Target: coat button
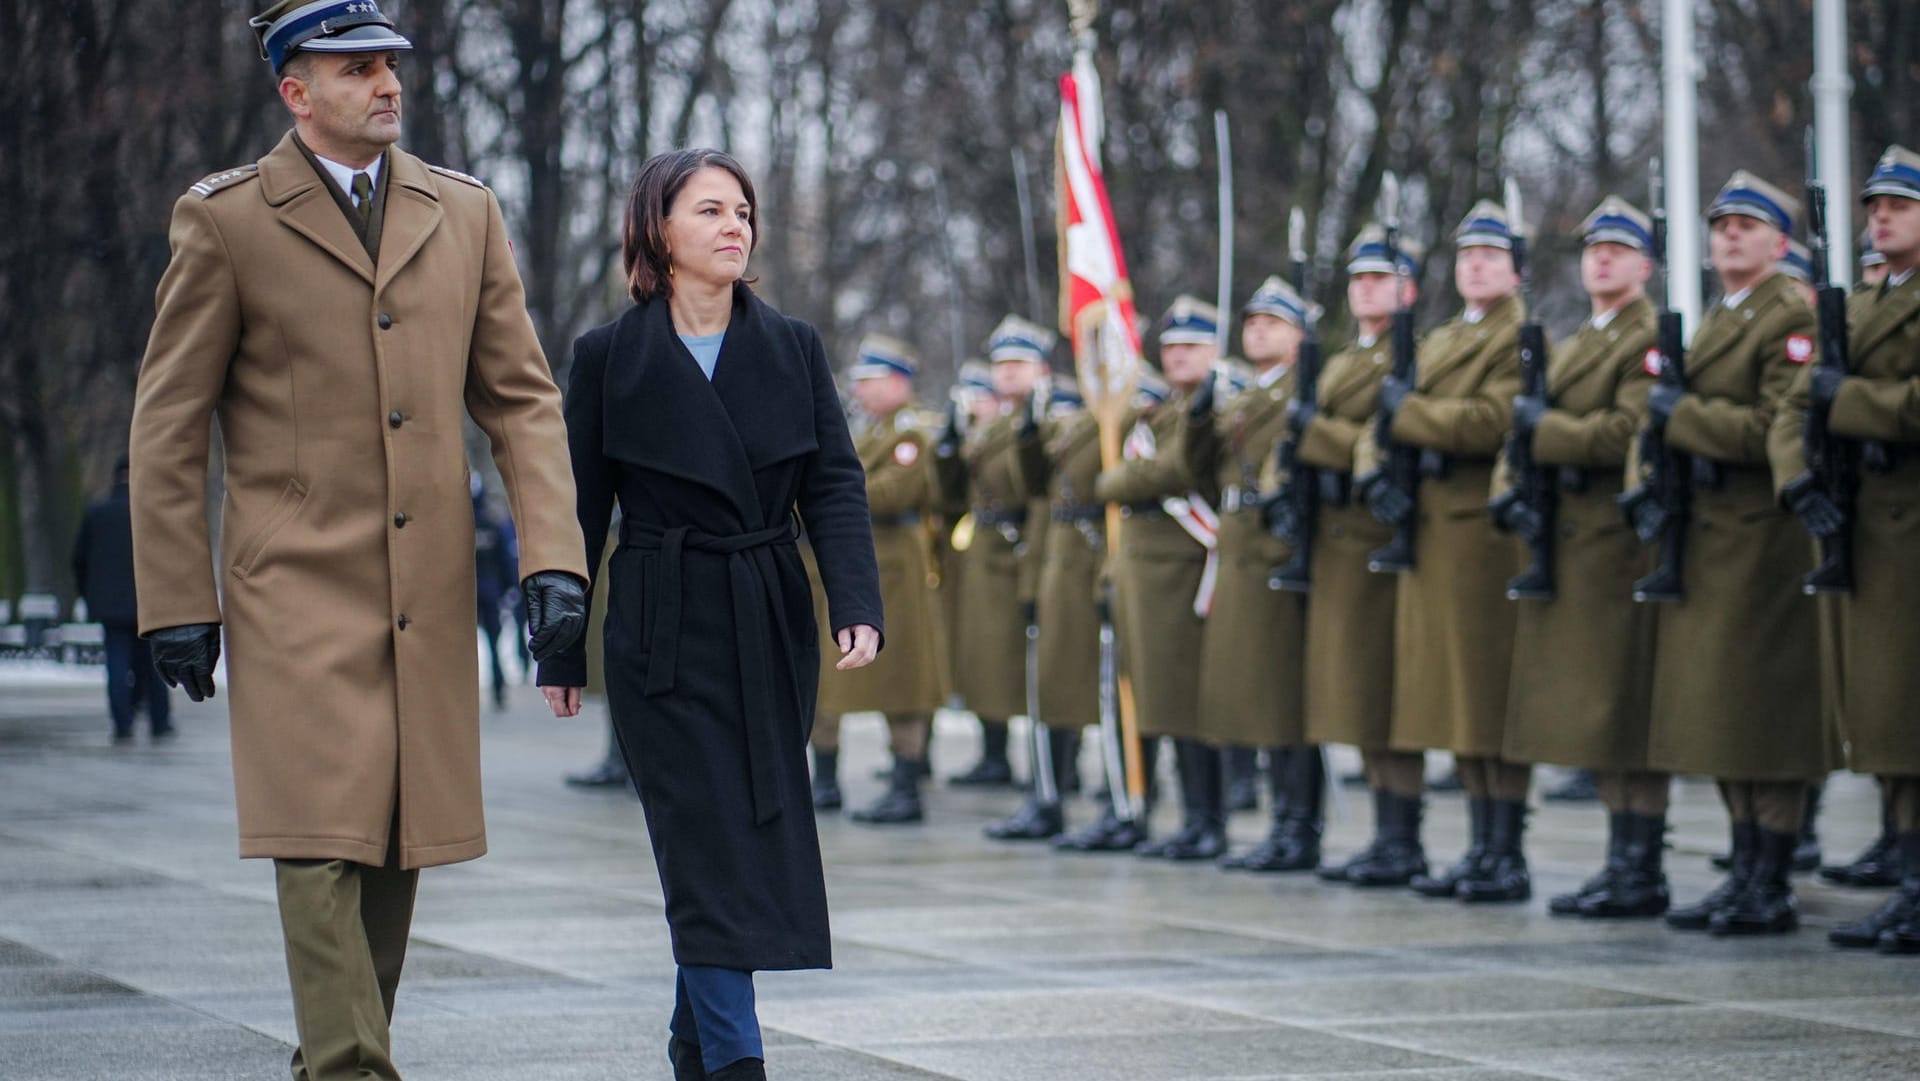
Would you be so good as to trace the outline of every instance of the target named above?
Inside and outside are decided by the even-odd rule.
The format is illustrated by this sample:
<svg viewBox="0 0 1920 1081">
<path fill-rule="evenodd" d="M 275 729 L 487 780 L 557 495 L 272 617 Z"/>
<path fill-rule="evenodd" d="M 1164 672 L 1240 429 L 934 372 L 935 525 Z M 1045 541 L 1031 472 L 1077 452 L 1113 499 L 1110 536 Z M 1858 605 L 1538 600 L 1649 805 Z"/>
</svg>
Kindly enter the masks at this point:
<svg viewBox="0 0 1920 1081">
<path fill-rule="evenodd" d="M 397 617 L 397 626 L 399 630 L 403 631 L 407 628 L 411 621 L 408 616 L 403 613 Z"/>
<path fill-rule="evenodd" d="M 396 529 L 403 528 L 409 520 L 408 515 L 404 512 L 397 512 L 394 516 L 394 525 Z"/>
<path fill-rule="evenodd" d="M 389 329 L 393 323 L 392 317 L 387 313 L 383 312 L 378 315 L 377 323 L 381 330 Z"/>
<path fill-rule="evenodd" d="M 390 428 L 397 429 L 401 427 L 405 419 L 400 411 L 395 410 L 390 413 L 387 419 Z"/>
</svg>

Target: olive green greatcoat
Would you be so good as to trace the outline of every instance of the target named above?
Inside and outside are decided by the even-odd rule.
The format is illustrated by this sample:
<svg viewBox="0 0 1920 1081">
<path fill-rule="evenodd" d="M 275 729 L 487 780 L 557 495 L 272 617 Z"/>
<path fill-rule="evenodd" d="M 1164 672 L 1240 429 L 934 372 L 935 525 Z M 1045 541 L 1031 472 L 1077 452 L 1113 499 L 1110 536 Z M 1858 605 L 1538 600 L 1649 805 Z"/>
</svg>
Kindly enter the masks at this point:
<svg viewBox="0 0 1920 1081">
<path fill-rule="evenodd" d="M 1362 501 L 1335 503 L 1322 499 L 1317 517 L 1310 566 L 1312 585 L 1307 607 L 1304 688 L 1306 736 L 1310 742 L 1338 742 L 1373 751 L 1387 750 L 1391 726 L 1397 579 L 1368 571 L 1368 554 L 1391 541 L 1392 529 L 1377 522 Z M 1320 376 L 1318 411 L 1302 431 L 1298 454 L 1300 462 L 1341 477 L 1349 489 L 1359 446 L 1371 445 L 1380 384 L 1390 369 L 1390 340 L 1365 341 L 1328 359 Z"/>
<path fill-rule="evenodd" d="M 946 633 L 929 533 L 935 496 L 929 420 L 905 408 L 855 433 L 854 447 L 864 467 L 887 631 L 886 646 L 873 665 L 845 672 L 834 668 L 842 653 L 832 638 L 825 600 L 809 550 L 807 562 L 813 579 L 816 615 L 821 631 L 821 672 L 817 711 L 824 716 L 865 710 L 889 713 L 930 713 L 944 704 L 948 682 Z"/>
<path fill-rule="evenodd" d="M 1026 614 L 1023 606 L 1034 598 L 1046 521 L 1044 500 L 1029 500 L 1019 471 L 1018 446 L 1022 416 L 1014 412 L 997 417 L 969 433 L 957 456 L 965 469 L 943 468 L 942 482 L 951 498 L 963 491 L 972 517 L 971 541 L 961 556 L 952 683 L 967 709 L 984 718 L 999 720 L 1027 713 L 1025 672 Z"/>
<path fill-rule="evenodd" d="M 1832 751 L 1822 720 L 1815 603 L 1801 592 L 1799 579 L 1810 567 L 1810 545 L 1804 530 L 1776 502 L 1767 467 L 1767 430 L 1799 367 L 1789 357 L 1789 338 L 1813 335 L 1815 318 L 1785 275 L 1774 274 L 1755 286 L 1736 308 L 1715 303 L 1694 336 L 1684 368 L 1690 392 L 1677 404 L 1666 431 L 1673 450 L 1720 462 L 1725 482 L 1717 489 L 1695 487 L 1685 538 L 1682 602 L 1659 606 L 1648 767 L 1741 780 L 1783 780 L 1821 777 L 1832 765 Z"/>
<path fill-rule="evenodd" d="M 1098 724 L 1099 631 L 1098 594 L 1106 552 L 1104 505 L 1096 501 L 1093 488 L 1100 469 L 1098 426 L 1091 414 L 1081 411 L 1051 419 L 1023 442 L 1021 461 L 1027 491 L 1046 492 L 1051 520 L 1044 541 L 1037 593 L 1039 700 L 1042 721 L 1057 727 L 1084 727 Z"/>
<path fill-rule="evenodd" d="M 1836 435 L 1885 443 L 1893 453 L 1891 472 L 1862 472 L 1853 525 L 1852 553 L 1855 587 L 1852 593 L 1833 598 L 1832 620 L 1822 620 L 1822 653 L 1846 742 L 1848 766 L 1858 771 L 1895 776 L 1920 776 L 1920 726 L 1914 708 L 1920 697 L 1920 575 L 1914 572 L 1914 554 L 1920 551 L 1920 274 L 1882 292 L 1869 289 L 1849 300 L 1851 378 L 1843 383 L 1830 411 L 1830 428 Z M 1776 482 L 1782 484 L 1806 471 L 1803 431 L 1807 403 L 1804 371 L 1770 430 L 1770 444 Z"/>
<path fill-rule="evenodd" d="M 1206 550 L 1157 505 L 1166 496 L 1188 497 L 1196 487 L 1177 442 L 1186 405 L 1185 395 L 1175 395 L 1171 400 L 1126 419 L 1123 432 L 1143 423 L 1154 436 L 1157 450 L 1152 458 L 1128 459 L 1101 473 L 1094 492 L 1100 501 L 1122 503 L 1119 561 L 1115 567 L 1116 619 L 1124 666 L 1131 679 L 1143 735 L 1205 738 L 1196 721 L 1201 642 L 1204 623 L 1194 611 L 1194 600 L 1202 579 Z"/>
<path fill-rule="evenodd" d="M 1652 569 L 1654 555 L 1629 528 L 1615 501 L 1633 437 L 1643 421 L 1652 380 L 1645 358 L 1655 342 L 1655 312 L 1644 297 L 1618 310 L 1603 328 L 1588 322 L 1549 357 L 1547 387 L 1551 407 L 1535 429 L 1534 454 L 1540 465 L 1583 470 L 1585 484 L 1560 490 L 1554 539 L 1555 597 L 1550 601 L 1514 601 L 1517 621 L 1503 758 L 1519 762 L 1540 762 L 1610 771 L 1645 769 L 1656 611 L 1631 599 L 1629 584 Z M 1494 494 L 1506 491 L 1514 480 L 1502 462 Z"/>
<path fill-rule="evenodd" d="M 1499 756 L 1503 745 L 1515 615 L 1504 585 L 1521 567 L 1519 543 L 1495 530 L 1486 509 L 1495 459 L 1511 423 L 1512 401 L 1519 389 L 1517 330 L 1523 314 L 1519 298 L 1510 296 L 1489 307 L 1477 323 L 1458 317 L 1431 331 L 1418 346 L 1415 390 L 1395 417 L 1390 433 L 1399 441 L 1446 454 L 1450 465 L 1445 476 L 1425 477 L 1419 489 L 1414 570 L 1400 576 L 1396 610 L 1392 748 L 1400 750 L 1440 749 L 1471 756 Z M 1361 445 L 1363 464 L 1378 459 L 1378 445 L 1367 439 Z"/>
<path fill-rule="evenodd" d="M 1217 582 L 1202 638 L 1197 721 L 1205 739 L 1218 744 L 1251 747 L 1295 746 L 1304 742 L 1303 681 L 1306 596 L 1269 585 L 1273 570 L 1292 556 L 1291 547 L 1272 536 L 1255 501 L 1261 488 L 1275 483 L 1275 450 L 1285 433 L 1285 408 L 1292 396 L 1294 377 L 1290 369 L 1266 387 L 1256 385 L 1220 403 L 1213 415 L 1200 421 L 1187 418 L 1180 443 L 1189 473 L 1199 481 L 1201 494 L 1219 511 Z"/>
</svg>

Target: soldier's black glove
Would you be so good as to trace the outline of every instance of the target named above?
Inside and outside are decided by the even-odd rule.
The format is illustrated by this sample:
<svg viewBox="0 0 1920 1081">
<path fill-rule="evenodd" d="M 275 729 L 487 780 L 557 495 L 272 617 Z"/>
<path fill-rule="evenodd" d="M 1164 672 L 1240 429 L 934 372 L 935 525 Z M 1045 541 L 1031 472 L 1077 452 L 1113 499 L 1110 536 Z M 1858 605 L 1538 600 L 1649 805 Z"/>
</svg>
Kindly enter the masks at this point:
<svg viewBox="0 0 1920 1081">
<path fill-rule="evenodd" d="M 1299 518 L 1298 509 L 1288 485 L 1284 485 L 1262 499 L 1260 507 L 1265 525 L 1272 537 L 1291 544 L 1297 540 L 1299 529 Z"/>
<path fill-rule="evenodd" d="M 1809 534 L 1816 538 L 1828 538 L 1837 535 L 1845 525 L 1844 515 L 1828 494 L 1818 485 L 1810 472 L 1804 472 L 1787 483 L 1782 489 L 1781 502 L 1798 517 Z"/>
<path fill-rule="evenodd" d="M 558 571 L 540 571 L 522 581 L 521 589 L 526 609 L 529 638 L 529 651 L 536 661 L 543 662 L 573 646 L 584 633 L 587 620 L 587 596 L 585 583 L 572 574 Z"/>
<path fill-rule="evenodd" d="M 1658 539 L 1668 520 L 1667 509 L 1656 496 L 1651 485 L 1642 484 L 1616 498 L 1629 525 L 1642 543 L 1652 543 Z"/>
<path fill-rule="evenodd" d="M 956 401 L 949 401 L 945 414 L 945 423 L 934 449 L 937 457 L 950 458 L 957 453 L 962 439 L 961 420 L 961 404 Z"/>
<path fill-rule="evenodd" d="M 1530 433 L 1537 428 L 1538 423 L 1548 409 L 1545 397 L 1532 395 L 1520 395 L 1515 398 L 1513 404 L 1514 427 L 1517 432 Z"/>
<path fill-rule="evenodd" d="M 1658 424 L 1664 426 L 1670 419 L 1679 401 L 1687 392 L 1683 389 L 1667 383 L 1657 383 L 1650 392 L 1648 403 L 1649 412 Z"/>
<path fill-rule="evenodd" d="M 1810 377 L 1810 394 L 1814 402 L 1823 407 L 1831 405 L 1844 381 L 1848 378 L 1846 374 L 1832 367 L 1820 366 L 1814 369 Z"/>
<path fill-rule="evenodd" d="M 1413 391 L 1412 386 L 1405 380 L 1389 375 L 1382 381 L 1379 398 L 1379 409 L 1390 418 L 1395 417 Z"/>
<path fill-rule="evenodd" d="M 1023 409 L 1020 435 L 1025 438 L 1030 438 L 1037 434 L 1043 406 L 1040 395 L 1036 392 L 1028 395 Z"/>
<path fill-rule="evenodd" d="M 1024 623 L 1029 627 L 1037 625 L 1037 602 L 1033 600 L 1028 600 L 1021 603 L 1021 610 Z"/>
<path fill-rule="evenodd" d="M 1489 506 L 1496 529 L 1511 533 L 1530 543 L 1538 542 L 1544 534 L 1545 526 L 1544 516 L 1516 490 L 1509 490 L 1493 501 Z"/>
<path fill-rule="evenodd" d="M 215 695 L 213 672 L 220 653 L 220 633 L 218 625 L 202 623 L 163 628 L 152 632 L 148 638 L 156 670 L 167 685 L 182 688 L 192 701 L 199 702 Z"/>
<path fill-rule="evenodd" d="M 1317 408 L 1296 398 L 1289 400 L 1285 413 L 1285 422 L 1290 433 L 1296 441 L 1301 438 L 1306 428 L 1310 425 L 1317 414 Z"/>
<path fill-rule="evenodd" d="M 1216 398 L 1215 389 L 1216 380 L 1211 373 L 1202 382 L 1189 401 L 1188 412 L 1190 418 L 1197 421 L 1207 417 L 1213 412 Z"/>
<path fill-rule="evenodd" d="M 1415 507 L 1412 497 L 1377 471 L 1360 480 L 1362 496 L 1375 519 L 1383 525 L 1396 526 L 1410 519 Z"/>
</svg>

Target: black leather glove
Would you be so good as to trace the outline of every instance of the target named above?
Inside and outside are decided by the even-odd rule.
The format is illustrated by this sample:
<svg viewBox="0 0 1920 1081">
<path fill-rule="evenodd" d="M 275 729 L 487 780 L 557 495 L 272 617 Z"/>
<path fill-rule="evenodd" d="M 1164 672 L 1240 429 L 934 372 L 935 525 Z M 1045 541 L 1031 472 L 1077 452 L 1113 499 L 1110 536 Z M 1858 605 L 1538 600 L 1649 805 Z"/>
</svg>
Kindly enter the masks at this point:
<svg viewBox="0 0 1920 1081">
<path fill-rule="evenodd" d="M 1513 417 L 1515 431 L 1530 433 L 1535 429 L 1547 410 L 1548 406 L 1544 397 L 1531 395 L 1520 395 L 1515 398 L 1513 404 Z"/>
<path fill-rule="evenodd" d="M 1409 383 L 1389 374 L 1382 382 L 1379 397 L 1379 409 L 1390 417 L 1396 416 L 1413 389 Z"/>
<path fill-rule="evenodd" d="M 1652 543 L 1658 539 L 1668 520 L 1668 513 L 1650 485 L 1643 484 L 1619 496 L 1617 500 L 1629 525 L 1642 543 Z"/>
<path fill-rule="evenodd" d="M 1413 498 L 1390 481 L 1381 473 L 1375 472 L 1362 481 L 1362 494 L 1370 511 L 1376 520 L 1384 525 L 1397 526 L 1410 518 L 1414 510 Z"/>
<path fill-rule="evenodd" d="M 1216 398 L 1215 387 L 1216 377 L 1210 372 L 1194 393 L 1189 402 L 1188 415 L 1192 420 L 1200 420 L 1210 415 L 1214 409 Z"/>
<path fill-rule="evenodd" d="M 1283 486 L 1263 498 L 1260 507 L 1265 525 L 1271 535 L 1282 542 L 1292 543 L 1297 540 L 1299 531 L 1299 517 L 1297 505 L 1292 497 L 1289 485 Z"/>
<path fill-rule="evenodd" d="M 1543 537 L 1545 525 L 1544 516 L 1517 491 L 1510 490 L 1492 502 L 1489 507 L 1496 528 L 1513 534 L 1530 543 L 1536 542 Z"/>
<path fill-rule="evenodd" d="M 1687 392 L 1683 389 L 1667 383 L 1658 383 L 1650 390 L 1648 403 L 1649 411 L 1659 425 L 1665 425 L 1670 419 L 1679 401 Z"/>
<path fill-rule="evenodd" d="M 1832 367 L 1818 366 L 1812 372 L 1810 378 L 1810 394 L 1814 402 L 1824 407 L 1831 405 L 1844 381 L 1848 378 L 1846 374 Z"/>
<path fill-rule="evenodd" d="M 1296 440 L 1301 438 L 1305 430 L 1312 422 L 1319 410 L 1314 406 L 1295 398 L 1289 400 L 1285 413 L 1285 422 L 1290 433 Z"/>
<path fill-rule="evenodd" d="M 1845 520 L 1839 507 L 1817 483 L 1811 472 L 1804 472 L 1787 483 L 1782 489 L 1781 500 L 1800 520 L 1809 534 L 1816 538 L 1828 538 L 1836 535 L 1844 528 Z"/>
<path fill-rule="evenodd" d="M 530 652 L 536 661 L 543 662 L 573 646 L 584 633 L 587 620 L 587 596 L 585 583 L 572 574 L 558 571 L 540 571 L 522 581 L 521 589 L 526 607 Z"/>
<path fill-rule="evenodd" d="M 213 672 L 220 653 L 220 632 L 218 624 L 189 624 L 155 630 L 148 637 L 155 667 L 167 686 L 182 688 L 192 701 L 199 702 L 215 696 Z"/>
</svg>

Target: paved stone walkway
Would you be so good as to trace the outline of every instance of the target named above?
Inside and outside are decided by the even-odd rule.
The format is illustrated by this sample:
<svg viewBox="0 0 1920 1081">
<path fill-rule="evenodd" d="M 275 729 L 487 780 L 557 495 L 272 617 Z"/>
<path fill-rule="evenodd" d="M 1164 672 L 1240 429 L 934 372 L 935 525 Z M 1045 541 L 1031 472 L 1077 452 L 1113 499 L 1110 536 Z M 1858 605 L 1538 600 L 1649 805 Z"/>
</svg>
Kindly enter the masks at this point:
<svg viewBox="0 0 1920 1081">
<path fill-rule="evenodd" d="M 1549 918 L 1543 898 L 1588 873 L 1601 843 L 1598 811 L 1546 806 L 1535 820 L 1536 901 L 1527 907 L 1472 910 L 1395 893 L 1361 895 L 1312 882 L 990 844 L 978 832 L 1012 795 L 936 792 L 929 826 L 876 832 L 832 816 L 823 822 L 839 967 L 831 973 L 766 974 L 758 980 L 773 1076 L 781 1081 L 983 1081 L 1327 1078 L 1461 1081 L 1920 1077 L 1920 960 L 1839 953 L 1824 944 L 1824 928 L 1872 908 L 1879 896 L 1803 886 L 1808 929 L 1780 940 L 1723 942 L 1642 923 L 1601 926 Z M 9 1081 L 283 1080 L 293 1035 L 269 864 L 237 861 L 223 702 L 178 708 L 183 736 L 171 745 L 110 747 L 96 690 L 0 684 L 0 1080 Z M 484 718 L 491 853 L 484 861 L 426 872 L 395 1028 L 396 1057 L 408 1081 L 668 1079 L 662 1046 L 673 971 L 638 806 L 625 794 L 572 792 L 558 778 L 599 753 L 599 721 L 543 719 L 535 693 L 517 687 L 509 711 Z M 1703 860 L 1723 831 L 1710 786 L 1681 784 L 1671 865 L 1678 894 L 1690 898 L 1714 881 Z M 1823 829 L 1831 856 L 1857 851 L 1876 825 L 1871 785 L 1846 776 L 1834 782 Z M 850 722 L 845 780 L 856 804 L 878 792 L 879 724 Z M 1428 840 L 1436 858 L 1457 853 L 1463 814 L 1456 796 L 1435 798 Z M 971 755 L 969 725 L 943 722 L 934 755 L 949 770 Z M 1342 851 L 1366 835 L 1366 809 L 1350 794 L 1328 844 Z M 1245 842 L 1264 832 L 1260 815 L 1238 815 L 1233 830 Z"/>
</svg>

